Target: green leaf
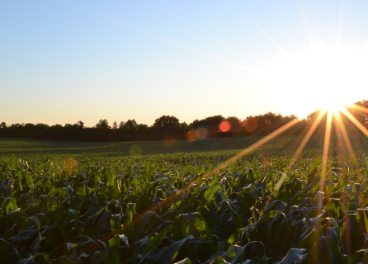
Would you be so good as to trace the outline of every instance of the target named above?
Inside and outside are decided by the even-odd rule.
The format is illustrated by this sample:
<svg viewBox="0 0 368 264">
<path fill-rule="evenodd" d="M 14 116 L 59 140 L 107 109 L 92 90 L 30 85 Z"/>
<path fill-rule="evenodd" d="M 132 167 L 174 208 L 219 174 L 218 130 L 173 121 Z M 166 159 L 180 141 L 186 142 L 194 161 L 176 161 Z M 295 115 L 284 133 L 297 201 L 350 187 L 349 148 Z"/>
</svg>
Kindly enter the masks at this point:
<svg viewBox="0 0 368 264">
<path fill-rule="evenodd" d="M 307 258 L 307 254 L 306 249 L 292 248 L 291 248 L 285 256 L 279 263 L 280 264 L 303 264 L 304 260 Z"/>
<path fill-rule="evenodd" d="M 190 240 L 194 239 L 194 237 L 190 235 L 189 235 L 184 238 L 171 244 L 170 246 L 165 249 L 164 248 L 161 252 L 154 256 L 153 260 L 159 262 L 157 263 L 166 264 L 171 264 L 175 259 L 177 255 L 179 250 L 184 243 L 188 240 Z"/>
<path fill-rule="evenodd" d="M 12 259 L 15 260 L 19 259 L 19 253 L 15 247 L 14 246 L 14 245 L 7 241 L 1 238 L 0 239 L 0 259 L 1 263 L 6 263 L 6 261 L 8 261 Z"/>
<path fill-rule="evenodd" d="M 212 241 L 212 235 L 210 229 L 207 224 L 203 218 L 199 213 L 195 213 L 194 216 L 194 225 L 195 227 L 198 231 L 203 239 Z"/>
<path fill-rule="evenodd" d="M 189 258 L 186 258 L 182 260 L 174 263 L 175 264 L 192 264 L 192 263 Z"/>
<path fill-rule="evenodd" d="M 201 206 L 208 204 L 214 195 L 219 185 L 219 183 L 221 179 L 221 177 L 216 177 L 208 188 L 203 195 L 202 201 L 201 202 Z"/>
<path fill-rule="evenodd" d="M 236 244 L 239 239 L 241 235 L 242 231 L 239 227 L 238 229 L 235 230 L 229 238 L 228 241 L 229 244 L 232 245 Z"/>
<path fill-rule="evenodd" d="M 121 240 L 122 241 L 123 241 L 125 245 L 129 248 L 130 248 L 129 244 L 128 239 L 124 234 L 123 234 L 119 235 L 119 236 Z"/>
<path fill-rule="evenodd" d="M 4 206 L 3 206 L 5 210 L 5 214 L 7 214 L 11 211 L 13 211 L 17 209 L 18 208 L 17 206 L 16 199 L 12 198 L 6 198 L 6 200 Z"/>
<path fill-rule="evenodd" d="M 172 229 L 173 225 L 172 221 L 171 223 L 155 236 L 152 238 L 151 236 L 148 241 L 150 242 L 148 246 L 144 249 L 144 255 L 145 255 L 150 251 L 154 249 L 159 250 L 159 247 L 167 235 Z"/>
<path fill-rule="evenodd" d="M 231 246 L 234 248 L 235 252 L 235 255 L 234 253 L 230 254 L 233 255 L 232 263 L 238 263 L 239 261 L 243 261 L 240 259 L 244 257 L 244 252 L 247 247 L 252 245 L 255 244 L 260 244 L 262 246 L 264 258 L 266 253 L 264 245 L 261 241 L 250 241 L 252 242 L 248 242 L 245 246 L 241 247 L 235 246 Z"/>
<path fill-rule="evenodd" d="M 26 181 L 27 186 L 31 188 L 32 188 L 34 187 L 33 178 L 31 174 L 30 173 L 26 173 L 25 175 Z"/>
<path fill-rule="evenodd" d="M 223 259 L 223 258 L 219 256 L 220 257 L 216 257 L 212 262 L 209 263 L 212 264 L 227 264 L 230 263 L 224 260 L 226 259 Z"/>
</svg>

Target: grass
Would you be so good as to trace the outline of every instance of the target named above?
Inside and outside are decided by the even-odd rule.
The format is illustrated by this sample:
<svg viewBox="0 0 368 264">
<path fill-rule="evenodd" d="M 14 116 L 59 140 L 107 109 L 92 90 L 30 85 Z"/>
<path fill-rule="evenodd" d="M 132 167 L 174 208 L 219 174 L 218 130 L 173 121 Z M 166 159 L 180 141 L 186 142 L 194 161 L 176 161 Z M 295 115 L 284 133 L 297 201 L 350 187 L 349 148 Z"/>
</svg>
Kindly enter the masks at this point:
<svg viewBox="0 0 368 264">
<path fill-rule="evenodd" d="M 314 136 L 304 152 L 296 162 L 290 164 L 292 156 L 302 137 L 281 136 L 219 171 L 213 170 L 236 153 L 259 140 L 259 138 L 224 138 L 192 142 L 178 141 L 171 145 L 165 142 L 98 143 L 56 142 L 10 139 L 0 140 L 0 263 L 194 263 L 262 263 L 267 264 L 368 263 L 368 208 L 368 156 L 365 150 L 366 140 L 352 140 L 357 154 L 357 166 L 352 166 L 350 157 L 333 150 L 327 165 L 327 173 L 323 177 L 321 160 L 323 136 Z M 130 149 L 139 145 L 143 155 L 139 155 Z M 338 147 L 334 138 L 332 149 Z"/>
<path fill-rule="evenodd" d="M 0 157 L 6 157 L 10 155 L 14 155 L 18 157 L 31 158 L 43 156 L 52 157 L 61 155 L 86 158 L 109 158 L 140 155 L 166 154 L 181 153 L 205 152 L 218 151 L 236 151 L 241 150 L 251 145 L 261 139 L 261 137 L 247 137 L 243 138 L 220 138 L 201 140 L 190 142 L 184 140 L 168 141 L 112 142 L 107 143 L 87 142 L 68 142 L 46 141 L 19 139 L 0 139 Z M 282 151 L 295 151 L 304 136 L 280 136 L 261 147 L 258 151 L 262 153 L 271 153 Z M 309 149 L 321 149 L 323 145 L 324 136 L 318 135 L 312 137 L 306 148 Z M 358 140 L 352 136 L 352 142 L 355 149 L 361 149 L 367 146 L 368 142 L 365 138 Z"/>
</svg>

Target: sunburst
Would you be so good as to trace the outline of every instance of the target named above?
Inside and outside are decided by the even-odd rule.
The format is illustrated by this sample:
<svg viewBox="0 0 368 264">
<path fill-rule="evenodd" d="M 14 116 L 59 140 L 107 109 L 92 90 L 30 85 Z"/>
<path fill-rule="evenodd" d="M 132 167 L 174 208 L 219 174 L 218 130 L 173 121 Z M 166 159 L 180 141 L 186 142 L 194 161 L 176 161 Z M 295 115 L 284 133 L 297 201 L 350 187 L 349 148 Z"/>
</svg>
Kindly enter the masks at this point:
<svg viewBox="0 0 368 264">
<path fill-rule="evenodd" d="M 348 109 L 368 113 L 368 109 L 352 103 L 361 100 L 368 83 L 366 73 L 368 69 L 368 54 L 366 50 L 368 46 L 368 41 L 360 48 L 345 47 L 341 45 L 342 27 L 342 15 L 339 22 L 336 43 L 330 46 L 319 43 L 314 39 L 300 5 L 298 6 L 307 33 L 311 48 L 301 52 L 289 51 L 283 48 L 273 37 L 242 9 L 238 8 L 253 25 L 267 38 L 269 42 L 277 48 L 283 56 L 281 61 L 275 64 L 265 63 L 263 72 L 258 69 L 254 69 L 193 48 L 164 38 L 163 40 L 214 60 L 242 69 L 246 72 L 268 80 L 268 84 L 277 91 L 287 91 L 287 95 L 279 98 L 281 103 L 284 107 L 284 113 L 292 112 L 298 117 L 252 145 L 245 149 L 193 182 L 198 183 L 208 178 L 234 162 L 278 136 L 283 132 L 295 125 L 317 109 L 319 109 L 307 132 L 295 152 L 289 166 L 286 169 L 285 173 L 289 172 L 292 163 L 296 162 L 318 126 L 322 122 L 326 122 L 322 158 L 320 191 L 324 190 L 324 179 L 327 173 L 332 127 L 334 125 L 341 141 L 340 143 L 346 146 L 354 166 L 358 166 L 353 147 L 343 121 L 343 116 L 350 120 L 360 131 L 368 137 L 368 130 Z M 146 210 L 156 210 L 175 199 L 181 193 L 179 192 Z M 281 177 L 276 186 L 280 186 L 285 177 Z M 192 183 L 181 190 L 186 190 Z"/>
</svg>

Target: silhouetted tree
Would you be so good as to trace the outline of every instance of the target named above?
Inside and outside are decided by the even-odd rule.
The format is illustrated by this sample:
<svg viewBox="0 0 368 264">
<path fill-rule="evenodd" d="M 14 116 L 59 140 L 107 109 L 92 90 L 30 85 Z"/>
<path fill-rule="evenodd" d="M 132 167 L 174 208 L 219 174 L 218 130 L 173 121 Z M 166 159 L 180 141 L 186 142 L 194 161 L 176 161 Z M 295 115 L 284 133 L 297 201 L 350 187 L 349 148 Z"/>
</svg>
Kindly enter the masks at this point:
<svg viewBox="0 0 368 264">
<path fill-rule="evenodd" d="M 83 129 L 84 127 L 84 123 L 82 121 L 78 121 L 76 124 L 78 128 Z"/>
<path fill-rule="evenodd" d="M 119 124 L 119 129 L 121 129 L 125 126 L 125 122 L 121 121 Z"/>
<path fill-rule="evenodd" d="M 171 138 L 179 139 L 184 137 L 190 130 L 193 131 L 201 128 L 205 128 L 208 137 L 227 136 L 243 136 L 266 135 L 281 127 L 295 118 L 295 115 L 284 116 L 270 112 L 265 114 L 254 116 L 249 116 L 242 121 L 237 117 L 233 116 L 226 118 L 220 115 L 212 116 L 199 120 L 194 120 L 191 124 L 181 123 L 177 117 L 168 115 L 164 115 L 156 119 L 152 126 L 137 123 L 134 119 L 127 120 L 126 122 L 120 121 L 119 126 L 115 120 L 111 129 L 106 119 L 102 119 L 93 127 L 85 127 L 83 122 L 79 121 L 74 124 L 57 125 L 49 126 L 41 123 L 35 124 L 28 123 L 23 125 L 19 123 L 8 125 L 4 122 L 0 122 L 0 137 L 28 138 L 54 140 L 105 141 L 122 141 L 145 140 L 153 140 Z M 283 133 L 297 135 L 306 133 L 319 115 L 318 110 Z M 353 134 L 358 138 L 363 134 L 345 115 L 341 115 L 343 124 L 349 134 Z M 350 108 L 349 111 L 357 120 L 368 128 L 368 112 Z M 324 115 L 318 125 L 315 134 L 324 134 L 326 126 L 326 115 Z M 356 103 L 355 105 L 368 109 L 368 100 L 363 100 Z M 219 126 L 224 121 L 228 122 L 228 128 L 220 132 Z M 336 125 L 332 124 L 332 134 L 337 132 Z"/>
<path fill-rule="evenodd" d="M 108 121 L 105 119 L 100 119 L 98 123 L 96 124 L 96 128 L 103 129 L 107 129 L 111 127 L 108 125 Z"/>
<path fill-rule="evenodd" d="M 178 137 L 181 133 L 185 133 L 185 131 L 181 131 L 181 127 L 180 124 L 179 119 L 174 116 L 164 115 L 155 120 L 155 121 L 152 128 L 152 134 L 153 138 L 158 139 L 162 139 L 168 136 L 175 137 L 173 138 Z"/>
<path fill-rule="evenodd" d="M 226 118 L 226 122 L 227 120 L 230 124 L 230 131 L 232 134 L 233 135 L 238 134 L 244 130 L 245 129 L 241 126 L 239 118 L 238 118 L 234 116 Z"/>
<path fill-rule="evenodd" d="M 135 128 L 137 125 L 137 121 L 136 123 L 135 119 L 131 119 L 133 120 L 127 120 L 127 121 L 124 126 L 126 128 Z"/>
<path fill-rule="evenodd" d="M 179 124 L 179 119 L 174 116 L 162 115 L 164 116 L 160 116 L 162 117 L 156 119 L 153 125 L 153 126 L 161 128 L 168 126 L 175 125 Z"/>
</svg>

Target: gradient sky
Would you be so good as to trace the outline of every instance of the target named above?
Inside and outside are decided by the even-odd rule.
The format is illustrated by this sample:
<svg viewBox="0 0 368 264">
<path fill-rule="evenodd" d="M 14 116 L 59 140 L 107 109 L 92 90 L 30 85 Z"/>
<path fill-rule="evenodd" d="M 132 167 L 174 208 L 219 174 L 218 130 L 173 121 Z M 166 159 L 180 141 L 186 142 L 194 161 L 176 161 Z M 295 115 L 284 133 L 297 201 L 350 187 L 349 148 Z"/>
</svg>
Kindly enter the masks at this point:
<svg viewBox="0 0 368 264">
<path fill-rule="evenodd" d="M 173 115 L 188 123 L 211 115 L 236 116 L 242 119 L 250 115 L 263 114 L 270 111 L 275 113 L 305 115 L 331 100 L 348 103 L 368 98 L 368 41 L 368 1 L 213 1 L 34 1 L 0 1 L 0 120 L 8 124 L 19 123 L 37 123 L 56 124 L 75 123 L 81 119 L 87 126 L 93 126 L 101 119 L 107 119 L 110 124 L 131 119 L 150 125 L 161 115 Z"/>
</svg>

